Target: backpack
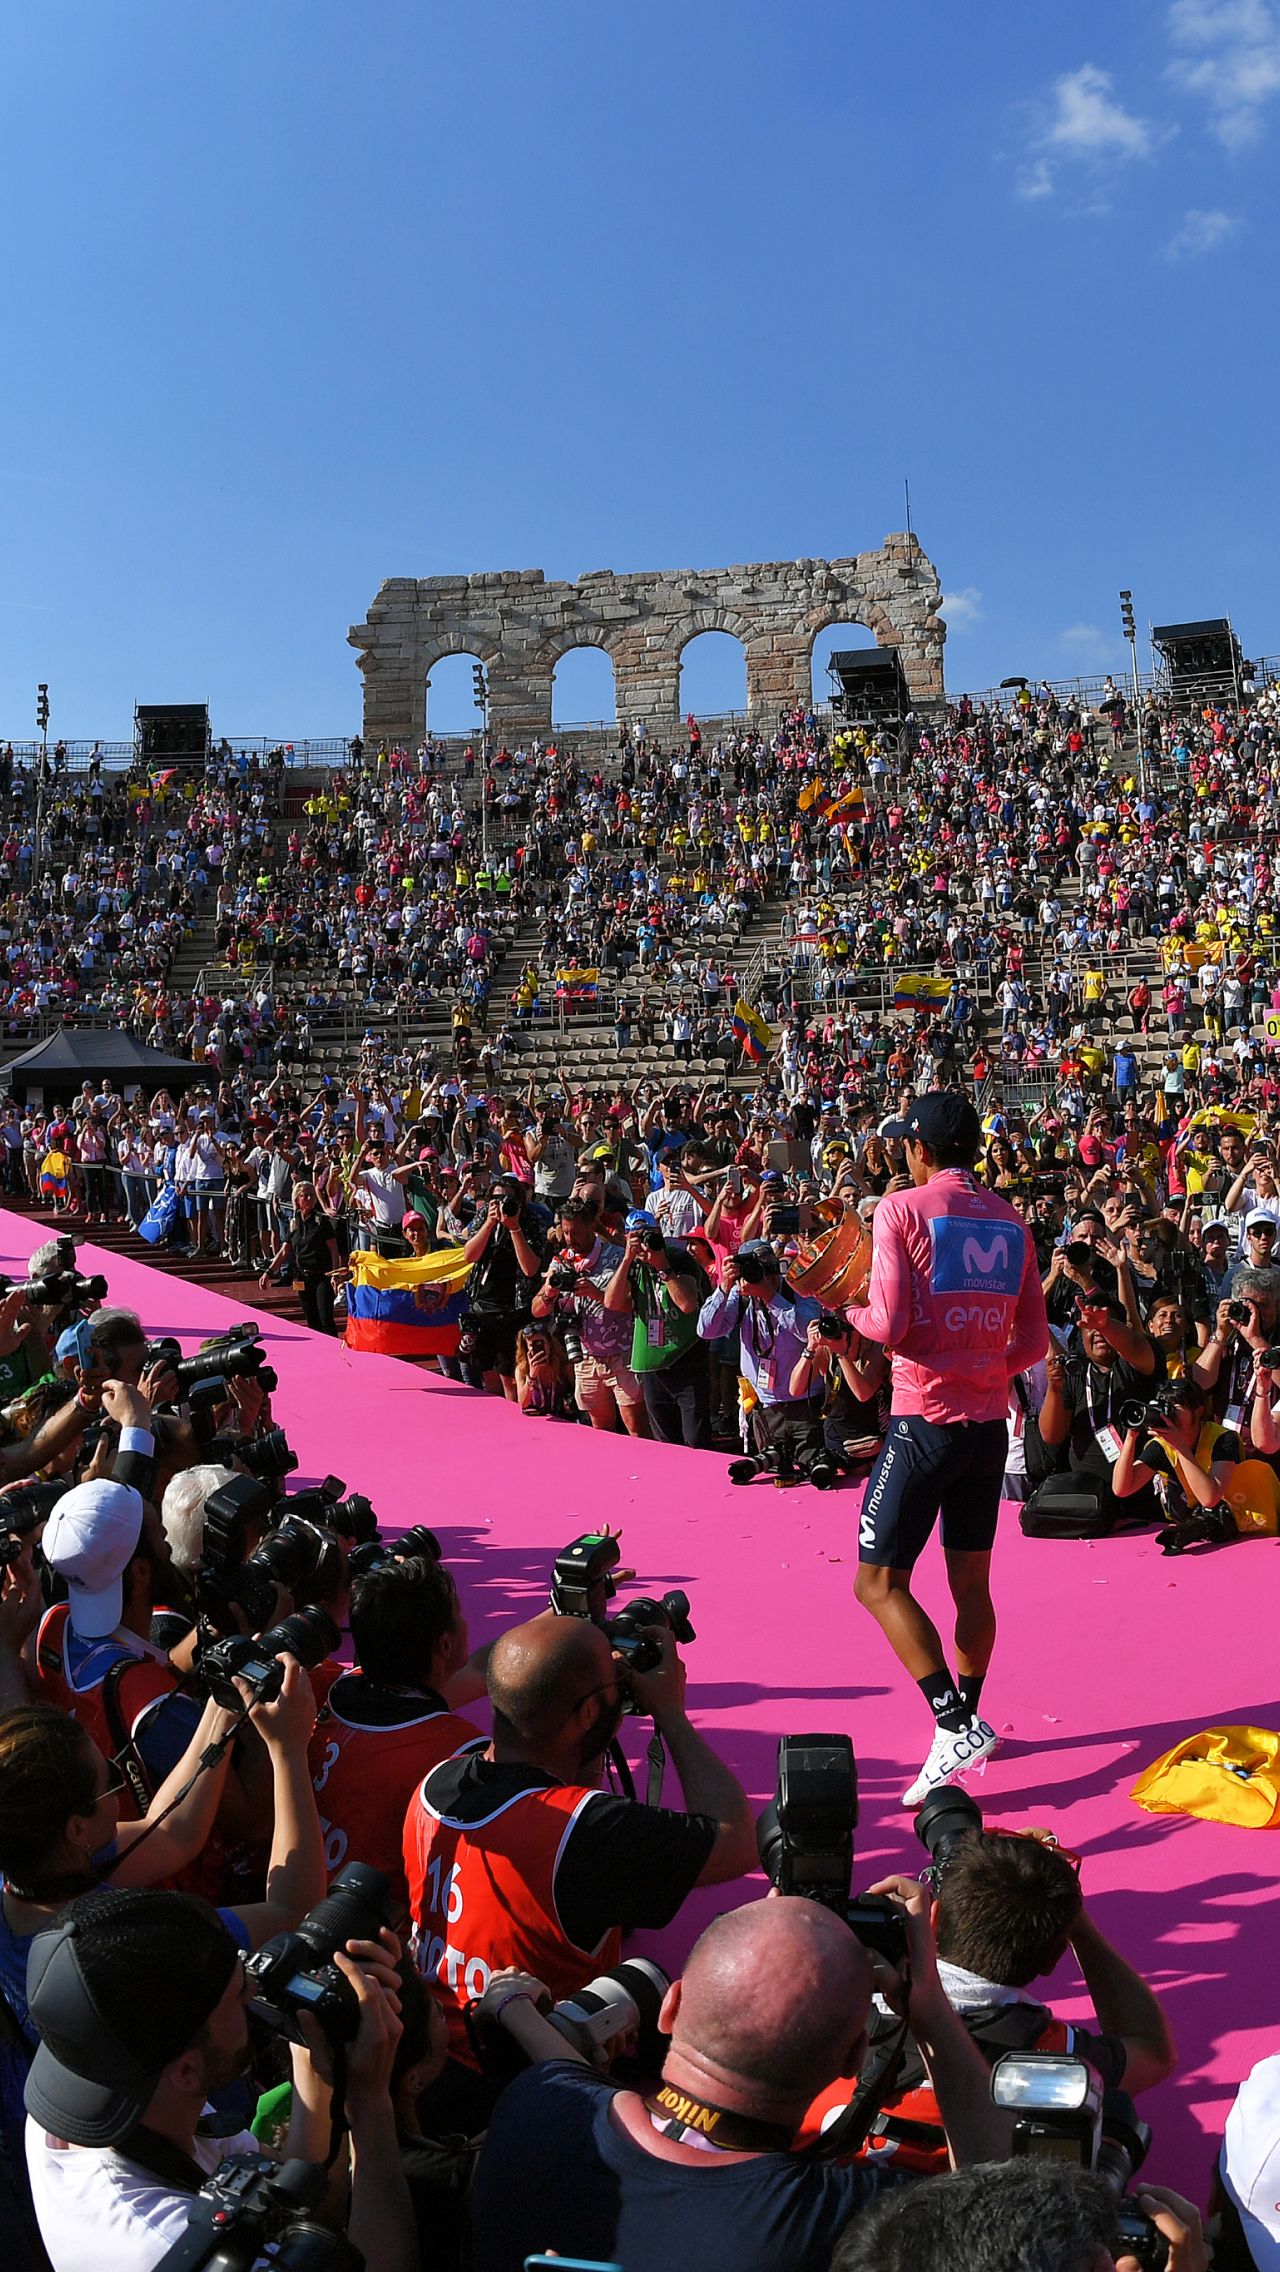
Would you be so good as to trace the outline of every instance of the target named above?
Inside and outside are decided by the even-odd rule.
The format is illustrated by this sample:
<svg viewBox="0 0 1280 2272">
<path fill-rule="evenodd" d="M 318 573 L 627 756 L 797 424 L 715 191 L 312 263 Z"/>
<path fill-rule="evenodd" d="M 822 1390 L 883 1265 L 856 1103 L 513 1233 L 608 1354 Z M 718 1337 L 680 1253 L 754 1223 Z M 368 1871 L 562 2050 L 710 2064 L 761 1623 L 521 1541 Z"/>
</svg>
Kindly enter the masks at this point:
<svg viewBox="0 0 1280 2272">
<path fill-rule="evenodd" d="M 1109 1535 L 1115 1527 L 1116 1516 L 1087 1476 L 1051 1475 L 1019 1509 L 1019 1521 L 1023 1533 L 1032 1538 L 1092 1539 Z M 1149 1509 L 1144 1509 L 1144 1519 L 1149 1519 Z"/>
</svg>

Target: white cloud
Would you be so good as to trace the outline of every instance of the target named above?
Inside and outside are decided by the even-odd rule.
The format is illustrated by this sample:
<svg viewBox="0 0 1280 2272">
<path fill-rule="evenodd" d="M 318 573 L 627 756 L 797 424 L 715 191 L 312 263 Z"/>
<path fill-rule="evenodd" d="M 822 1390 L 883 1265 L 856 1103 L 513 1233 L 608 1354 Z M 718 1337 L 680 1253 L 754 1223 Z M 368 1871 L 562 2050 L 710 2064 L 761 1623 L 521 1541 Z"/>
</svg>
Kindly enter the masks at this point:
<svg viewBox="0 0 1280 2272">
<path fill-rule="evenodd" d="M 1213 130 L 1227 149 L 1235 152 L 1256 139 L 1261 131 L 1263 107 L 1280 93 L 1280 21 L 1270 0 L 1172 0 L 1168 19 L 1170 38 L 1177 53 L 1166 74 L 1177 87 L 1205 101 Z"/>
<path fill-rule="evenodd" d="M 1148 156 L 1154 145 L 1154 131 L 1149 122 L 1126 111 L 1112 96 L 1112 75 L 1091 64 L 1059 77 L 1054 86 L 1055 113 L 1044 139 L 1046 146 L 1078 157 L 1126 159 Z"/>
<path fill-rule="evenodd" d="M 1018 181 L 1018 194 L 1027 200 L 1032 201 L 1050 196 L 1053 191 L 1053 173 L 1046 159 L 1040 158 L 1019 174 Z"/>
<path fill-rule="evenodd" d="M 1181 223 L 1164 248 L 1164 259 L 1175 262 L 1184 259 L 1201 257 L 1214 251 L 1237 232 L 1240 225 L 1239 219 L 1219 209 L 1193 209 L 1187 211 Z"/>
<path fill-rule="evenodd" d="M 1065 628 L 1059 635 L 1061 646 L 1096 652 L 1105 645 L 1105 635 L 1096 625 L 1085 622 L 1077 622 Z"/>
<path fill-rule="evenodd" d="M 1168 132 L 1125 108 L 1113 93 L 1113 75 L 1090 62 L 1055 79 L 1049 107 L 1043 114 L 1032 144 L 1034 156 L 1018 177 L 1018 194 L 1030 201 L 1052 195 L 1062 166 L 1086 167 L 1093 171 L 1149 157 Z"/>
<path fill-rule="evenodd" d="M 950 629 L 957 630 L 978 622 L 983 616 L 981 591 L 973 587 L 965 587 L 943 597 L 939 604 L 939 612 L 944 616 Z"/>
</svg>

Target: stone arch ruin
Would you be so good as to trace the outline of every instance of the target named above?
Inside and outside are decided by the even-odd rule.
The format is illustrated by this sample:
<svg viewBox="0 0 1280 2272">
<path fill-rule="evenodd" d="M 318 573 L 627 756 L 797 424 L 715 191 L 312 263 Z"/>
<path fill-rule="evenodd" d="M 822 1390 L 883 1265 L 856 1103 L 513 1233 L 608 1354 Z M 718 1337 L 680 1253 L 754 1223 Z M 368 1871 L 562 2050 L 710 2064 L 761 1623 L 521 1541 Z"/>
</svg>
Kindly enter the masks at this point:
<svg viewBox="0 0 1280 2272">
<path fill-rule="evenodd" d="M 782 708 L 809 705 L 812 644 L 827 625 L 853 620 L 865 624 L 879 646 L 897 646 L 911 700 L 926 712 L 942 702 L 945 625 L 938 613 L 942 591 L 936 571 L 912 534 L 890 534 L 881 549 L 834 562 L 811 560 L 624 575 L 601 569 L 571 582 L 547 581 L 540 569 L 383 581 L 366 620 L 348 632 L 364 681 L 363 731 L 366 742 L 418 746 L 426 732 L 426 685 L 434 664 L 448 653 L 474 652 L 489 670 L 491 737 L 506 746 L 551 732 L 552 675 L 559 657 L 576 646 L 602 647 L 613 660 L 619 722 L 644 721 L 661 739 L 679 722 L 680 654 L 690 639 L 707 630 L 729 631 L 745 646 L 749 711 L 760 723 L 771 723 Z"/>
</svg>

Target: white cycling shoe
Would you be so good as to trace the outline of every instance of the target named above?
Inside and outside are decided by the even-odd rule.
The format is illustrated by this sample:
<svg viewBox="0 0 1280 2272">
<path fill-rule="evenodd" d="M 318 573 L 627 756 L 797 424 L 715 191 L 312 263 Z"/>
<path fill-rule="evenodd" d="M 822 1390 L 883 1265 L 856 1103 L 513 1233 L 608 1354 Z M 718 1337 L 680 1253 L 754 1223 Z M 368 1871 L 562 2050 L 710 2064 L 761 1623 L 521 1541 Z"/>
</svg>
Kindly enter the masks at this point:
<svg viewBox="0 0 1280 2272">
<path fill-rule="evenodd" d="M 928 1755 L 917 1778 L 903 1795 L 902 1804 L 907 1807 L 918 1807 L 929 1794 L 990 1757 L 998 1747 L 999 1738 L 989 1724 L 975 1716 L 958 1730 L 937 1729 Z"/>
</svg>

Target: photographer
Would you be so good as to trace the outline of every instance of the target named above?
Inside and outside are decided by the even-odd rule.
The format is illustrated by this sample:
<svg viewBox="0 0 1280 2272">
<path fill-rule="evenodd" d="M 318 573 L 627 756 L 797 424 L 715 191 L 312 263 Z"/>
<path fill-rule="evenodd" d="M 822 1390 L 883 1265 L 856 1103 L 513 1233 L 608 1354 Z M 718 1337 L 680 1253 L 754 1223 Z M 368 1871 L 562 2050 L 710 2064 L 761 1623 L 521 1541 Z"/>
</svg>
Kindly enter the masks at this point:
<svg viewBox="0 0 1280 2272">
<path fill-rule="evenodd" d="M 809 1364 L 809 1330 L 820 1319 L 821 1307 L 815 1299 L 795 1293 L 783 1280 L 781 1263 L 766 1240 L 750 1241 L 722 1263 L 719 1290 L 712 1292 L 699 1311 L 698 1334 L 707 1341 L 738 1332 L 740 1369 L 756 1399 L 750 1422 L 757 1452 L 783 1449 L 804 1466 L 825 1458 L 822 1394 L 815 1391 Z M 800 1389 L 793 1388 L 793 1377 L 800 1379 Z"/>
<path fill-rule="evenodd" d="M 0 1404 L 6 1403 L 29 1388 L 49 1370 L 49 1344 L 45 1337 L 41 1312 L 32 1303 L 25 1286 L 12 1287 L 0 1297 Z"/>
<path fill-rule="evenodd" d="M 1122 1450 L 1113 1472 L 1112 1488 L 1121 1501 L 1151 1487 L 1167 1520 L 1157 1539 L 1166 1554 L 1180 1553 L 1188 1545 L 1225 1543 L 1239 1535 L 1225 1488 L 1242 1455 L 1239 1435 L 1209 1417 L 1209 1393 L 1192 1377 L 1167 1385 L 1137 1425 L 1127 1426 Z"/>
<path fill-rule="evenodd" d="M 1031 2272 L 1143 2272 L 1122 2236 L 1114 2191 L 1092 2171 L 1035 2155 L 982 2164 L 914 2184 L 886 2196 L 847 2228 L 831 2261 L 831 2272 L 994 2272 Z M 1136 2203 L 1168 2245 L 1167 2272 L 1209 2272 L 1210 2254 L 1203 2239 L 1199 2209 L 1170 2188 L 1142 2183 Z"/>
<path fill-rule="evenodd" d="M 1079 1878 L 1080 1862 L 1045 1832 L 984 1829 L 975 1820 L 973 1829 L 956 1837 L 953 1850 L 935 1871 L 937 1890 L 932 1912 L 941 1987 L 989 2066 L 1008 2052 L 1054 2052 L 1088 2060 L 1105 2086 L 1135 2094 L 1155 2087 L 1175 2071 L 1177 2052 L 1158 1997 L 1107 1940 L 1086 1909 Z M 914 2174 L 946 2168 L 946 2136 L 919 2054 L 911 2046 L 871 2132 L 868 2152 Z M 1053 1973 L 1071 1949 L 1094 2007 L 1099 2033 L 1065 2024 L 1030 1989 Z M 816 2138 L 852 2096 L 848 2076 L 807 2110 L 803 2135 Z M 888 2016 L 878 2015 L 872 2023 L 873 2046 L 890 2032 Z"/>
<path fill-rule="evenodd" d="M 1191 1368 L 1191 1377 L 1211 1394 L 1211 1410 L 1249 1446 L 1250 1404 L 1256 1362 L 1262 1351 L 1277 1341 L 1277 1291 L 1280 1282 L 1274 1269 L 1248 1266 L 1234 1273 L 1230 1296 L 1218 1304 L 1211 1335 Z"/>
<path fill-rule="evenodd" d="M 28 1975 L 29 2019 L 42 2040 L 26 2084 L 28 2169 L 41 2234 L 55 2272 L 150 2272 L 187 2231 L 194 2197 L 226 2154 L 257 2150 L 248 2133 L 218 2140 L 200 2133 L 205 2102 L 244 2072 L 250 2055 L 245 1975 L 235 1939 L 206 1905 L 180 1894 L 107 1890 L 82 1895 L 33 1946 Z M 355 2165 L 347 2230 L 372 2272 L 418 2272 L 415 2227 L 399 2153 L 389 2088 L 398 2031 L 394 1938 L 387 1933 L 381 1942 L 350 1941 L 333 1959 L 357 2000 L 358 2028 L 345 2053 L 345 2101 Z M 329 2047 L 308 2018 L 306 2046 L 293 2049 L 293 2112 L 284 2158 L 320 2159 L 328 2136 Z"/>
<path fill-rule="evenodd" d="M 866 1341 L 838 1314 L 824 1312 L 807 1327 L 806 1349 L 792 1370 L 791 1389 L 796 1396 L 812 1390 L 814 1382 L 823 1382 L 823 1435 L 826 1452 L 849 1468 L 865 1464 L 877 1454 L 886 1433 L 889 1415 L 889 1366 L 887 1352 L 877 1344 Z"/>
<path fill-rule="evenodd" d="M 647 2097 L 618 2087 L 586 2064 L 552 2055 L 515 2079 L 498 2104 L 479 2159 L 473 2222 L 474 2272 L 518 2272 L 528 2253 L 542 2251 L 625 2264 L 628 2272 L 667 2272 L 672 2264 L 696 2264 L 702 2272 L 826 2272 L 834 2236 L 896 2178 L 875 2165 L 816 2162 L 791 2151 L 806 2107 L 837 2071 L 856 2071 L 865 2044 L 873 1980 L 872 1959 L 842 1920 L 811 1900 L 784 1895 L 721 1915 L 703 1933 L 662 2003 L 659 2026 L 671 2036 L 659 2090 Z M 909 1948 L 911 2015 L 958 2165 L 1000 2153 L 1007 2141 L 1008 2121 L 990 2104 L 983 2061 L 940 1989 L 924 1888 L 897 1877 L 874 1887 L 902 1912 Z M 903 1976 L 881 1966 L 880 1983 L 902 2003 Z"/>
<path fill-rule="evenodd" d="M 484 1210 L 474 1221 L 462 1249 L 470 1268 L 465 1293 L 477 1336 L 472 1361 L 488 1391 L 516 1400 L 515 1365 L 516 1334 L 527 1316 L 536 1281 L 541 1275 L 545 1260 L 542 1236 L 525 1204 L 524 1187 L 512 1176 L 503 1176 L 492 1188 Z"/>
<path fill-rule="evenodd" d="M 623 1253 L 603 1299 L 606 1311 L 634 1318 L 630 1368 L 640 1379 L 652 1434 L 660 1441 L 711 1450 L 710 1379 L 707 1355 L 699 1340 L 699 1314 L 707 1289 L 706 1275 L 685 1249 L 666 1241 L 654 1214 L 642 1209 L 627 1214 Z"/>
<path fill-rule="evenodd" d="M 488 1657 L 487 1686 L 493 1709 L 493 1738 L 488 1748 L 454 1757 L 432 1771 L 411 1799 L 404 1827 L 404 1849 L 420 1968 L 445 2007 L 454 2061 L 475 2070 L 462 2012 L 498 1969 L 512 1964 L 544 1981 L 554 1996 L 570 1993 L 617 1957 L 622 1929 L 666 1926 L 695 1885 L 720 1884 L 755 1867 L 751 1808 L 738 1780 L 694 1729 L 684 1708 L 685 1671 L 668 1630 L 661 1633 L 662 1662 L 646 1674 L 630 1674 L 599 1627 L 584 1618 L 546 1614 L 500 1635 Z M 619 1726 L 627 1694 L 666 1743 L 688 1811 L 643 1805 L 599 1790 L 606 1754 Z"/>
<path fill-rule="evenodd" d="M 1036 1493 L 1037 1504 L 1084 1491 L 1096 1499 L 1098 1525 L 1105 1530 L 1121 1518 L 1121 1504 L 1113 1486 L 1113 1472 L 1123 1450 L 1122 1408 L 1135 1402 L 1145 1405 L 1158 1375 L 1156 1352 L 1144 1336 L 1136 1340 L 1118 1303 L 1081 1303 L 1079 1311 L 1081 1353 L 1069 1359 L 1054 1345 L 1046 1357 L 1046 1390 L 1038 1417 L 1039 1437 L 1047 1452 L 1064 1455 L 1066 1470 L 1049 1476 Z M 1127 1519 L 1153 1521 L 1157 1511 L 1154 1494 L 1148 1487 L 1145 1496 L 1130 1494 L 1123 1507 Z M 1141 1367 L 1130 1360 L 1142 1355 L 1144 1343 L 1148 1363 Z"/>
<path fill-rule="evenodd" d="M 333 1682 L 310 1739 L 309 1765 L 321 1816 L 326 1870 L 332 1878 L 350 1859 L 381 1869 L 390 1881 L 392 1899 L 403 1910 L 408 1903 L 402 1851 L 406 1797 L 438 1763 L 480 1739 L 478 1729 L 452 1711 L 447 1699 L 451 1683 L 472 1692 L 477 1684 L 468 1676 L 468 1637 L 453 1578 L 437 1561 L 424 1557 L 392 1557 L 357 1578 L 351 1594 L 350 1627 L 357 1664 Z"/>
<path fill-rule="evenodd" d="M 648 1432 L 643 1387 L 629 1364 L 634 1330 L 627 1318 L 605 1308 L 605 1296 L 622 1260 L 622 1249 L 598 1234 L 599 1209 L 593 1200 L 571 1196 L 562 1200 L 556 1210 L 562 1250 L 553 1257 L 530 1306 L 534 1320 L 570 1321 L 582 1352 L 573 1359 L 576 1402 L 594 1427 L 613 1430 L 619 1417 L 628 1435 L 645 1436 Z"/>
</svg>

